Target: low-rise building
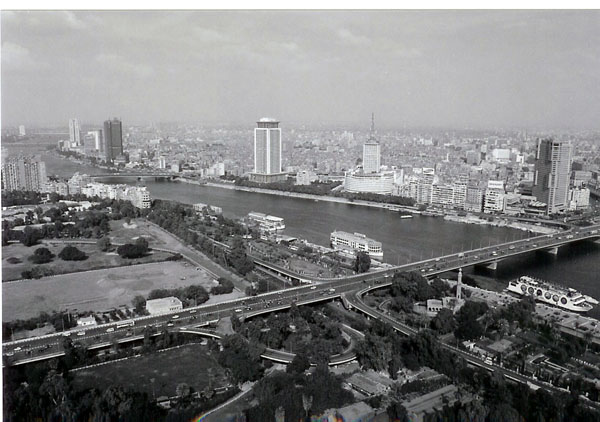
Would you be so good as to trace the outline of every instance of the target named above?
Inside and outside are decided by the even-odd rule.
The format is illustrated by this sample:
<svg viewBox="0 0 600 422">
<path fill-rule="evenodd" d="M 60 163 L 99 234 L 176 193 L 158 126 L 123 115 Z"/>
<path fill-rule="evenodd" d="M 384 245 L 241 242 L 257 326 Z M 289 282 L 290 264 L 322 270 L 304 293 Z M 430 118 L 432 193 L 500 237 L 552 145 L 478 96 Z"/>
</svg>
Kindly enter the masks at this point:
<svg viewBox="0 0 600 422">
<path fill-rule="evenodd" d="M 91 326 L 95 326 L 98 324 L 93 316 L 88 316 L 90 317 L 83 317 L 78 319 L 77 322 L 77 326 L 82 327 Z"/>
<path fill-rule="evenodd" d="M 147 300 L 146 305 L 146 310 L 152 315 L 156 315 L 175 311 L 182 310 L 183 306 L 182 301 L 175 297 L 167 297 L 165 298 Z"/>
</svg>

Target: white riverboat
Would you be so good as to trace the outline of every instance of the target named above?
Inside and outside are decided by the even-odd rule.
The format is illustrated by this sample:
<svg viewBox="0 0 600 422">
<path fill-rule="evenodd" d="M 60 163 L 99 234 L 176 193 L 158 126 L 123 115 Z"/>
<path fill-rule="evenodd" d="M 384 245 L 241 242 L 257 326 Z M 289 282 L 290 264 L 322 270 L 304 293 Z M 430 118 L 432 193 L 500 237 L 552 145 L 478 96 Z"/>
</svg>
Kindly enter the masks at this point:
<svg viewBox="0 0 600 422">
<path fill-rule="evenodd" d="M 371 239 L 360 233 L 350 233 L 336 230 L 330 234 L 330 242 L 332 247 L 336 250 L 348 256 L 353 256 L 360 251 L 367 252 L 370 257 L 377 260 L 383 260 L 383 251 L 381 242 Z"/>
<path fill-rule="evenodd" d="M 592 309 L 594 305 L 598 304 L 597 300 L 589 296 L 584 295 L 574 289 L 557 285 L 528 276 L 520 276 L 517 280 L 509 282 L 507 290 L 518 295 L 527 295 L 531 296 L 537 301 L 559 307 L 570 311 L 581 312 L 586 312 Z"/>
</svg>

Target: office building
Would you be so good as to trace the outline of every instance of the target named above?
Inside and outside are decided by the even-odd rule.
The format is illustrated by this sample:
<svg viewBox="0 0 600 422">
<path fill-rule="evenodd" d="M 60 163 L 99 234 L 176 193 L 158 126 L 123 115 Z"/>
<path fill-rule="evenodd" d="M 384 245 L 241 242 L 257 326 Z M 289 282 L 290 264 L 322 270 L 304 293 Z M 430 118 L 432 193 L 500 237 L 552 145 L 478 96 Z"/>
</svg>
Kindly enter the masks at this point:
<svg viewBox="0 0 600 422">
<path fill-rule="evenodd" d="M 47 180 L 45 163 L 38 158 L 30 157 L 17 157 L 15 158 L 8 158 L 2 165 L 1 171 L 2 187 L 3 190 L 12 191 L 17 190 L 43 192 Z"/>
<path fill-rule="evenodd" d="M 108 120 L 104 122 L 104 153 L 105 161 L 112 163 L 119 155 L 123 155 L 122 130 L 122 122 L 116 118 L 112 120 Z"/>
<path fill-rule="evenodd" d="M 535 163 L 535 170 L 533 187 L 532 192 L 538 201 L 546 204 L 546 215 L 565 212 L 568 207 L 568 198 L 572 151 L 572 146 L 570 142 L 561 141 L 550 139 L 538 139 Z"/>
<path fill-rule="evenodd" d="M 584 210 L 588 208 L 590 204 L 590 189 L 581 187 L 577 187 L 569 190 L 569 210 L 574 211 L 580 210 Z"/>
<path fill-rule="evenodd" d="M 26 136 L 26 130 L 24 125 L 20 125 L 19 128 L 19 136 Z"/>
<path fill-rule="evenodd" d="M 77 119 L 70 119 L 69 122 L 69 138 L 71 147 L 77 147 L 82 145 L 81 142 L 81 136 L 80 127 L 79 123 Z"/>
<path fill-rule="evenodd" d="M 254 130 L 254 172 L 250 174 L 250 180 L 261 183 L 267 183 L 281 181 L 285 180 L 287 176 L 282 171 L 282 143 L 281 130 L 279 127 L 279 123 L 276 119 L 268 118 L 262 118 L 257 122 L 257 126 Z"/>
<path fill-rule="evenodd" d="M 466 189 L 465 203 L 464 208 L 466 211 L 475 212 L 482 212 L 483 204 L 484 190 L 477 186 L 469 185 Z"/>
</svg>

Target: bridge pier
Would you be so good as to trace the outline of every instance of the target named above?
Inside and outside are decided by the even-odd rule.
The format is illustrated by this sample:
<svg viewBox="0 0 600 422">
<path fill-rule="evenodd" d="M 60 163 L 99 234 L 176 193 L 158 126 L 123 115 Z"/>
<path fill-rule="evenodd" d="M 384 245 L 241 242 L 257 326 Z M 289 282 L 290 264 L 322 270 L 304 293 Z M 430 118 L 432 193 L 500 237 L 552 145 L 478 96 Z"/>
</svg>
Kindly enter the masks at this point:
<svg viewBox="0 0 600 422">
<path fill-rule="evenodd" d="M 553 248 L 545 249 L 546 252 L 551 254 L 553 255 L 557 255 L 558 253 L 558 247 L 551 247 Z"/>
<path fill-rule="evenodd" d="M 491 262 L 486 265 L 486 268 L 492 270 L 497 270 L 497 266 L 498 262 L 497 260 Z"/>
</svg>

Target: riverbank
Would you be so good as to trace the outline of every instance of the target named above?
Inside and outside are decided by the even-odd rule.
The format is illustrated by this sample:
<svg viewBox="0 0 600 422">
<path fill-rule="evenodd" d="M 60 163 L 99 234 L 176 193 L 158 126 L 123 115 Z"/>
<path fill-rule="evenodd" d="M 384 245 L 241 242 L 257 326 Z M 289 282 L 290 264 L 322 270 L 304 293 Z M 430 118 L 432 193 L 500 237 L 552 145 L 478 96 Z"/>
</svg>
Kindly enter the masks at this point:
<svg viewBox="0 0 600 422">
<path fill-rule="evenodd" d="M 414 208 L 405 206 L 361 200 L 354 200 L 331 196 L 282 191 L 268 189 L 248 187 L 225 183 L 205 182 L 178 177 L 174 180 L 180 182 L 225 189 L 272 195 L 311 200 L 338 203 L 352 205 L 356 205 L 374 208 L 387 209 L 395 211 L 404 211 L 416 214 L 420 214 L 420 212 Z"/>
<path fill-rule="evenodd" d="M 282 191 L 268 189 L 240 186 L 233 184 L 212 182 L 193 180 L 185 178 L 178 178 L 174 180 L 186 183 L 225 189 L 279 196 L 302 199 L 363 206 L 373 208 L 386 209 L 392 211 L 401 211 L 421 215 L 422 213 L 413 207 L 359 200 L 353 200 L 338 197 Z M 558 232 L 558 229 L 551 228 L 536 224 L 516 221 L 511 221 L 498 217 L 494 217 L 491 221 L 471 214 L 463 216 L 448 214 L 444 216 L 444 220 L 449 221 L 468 224 L 486 225 L 496 227 L 500 227 L 511 228 L 524 231 L 541 234 L 550 234 Z"/>
</svg>

